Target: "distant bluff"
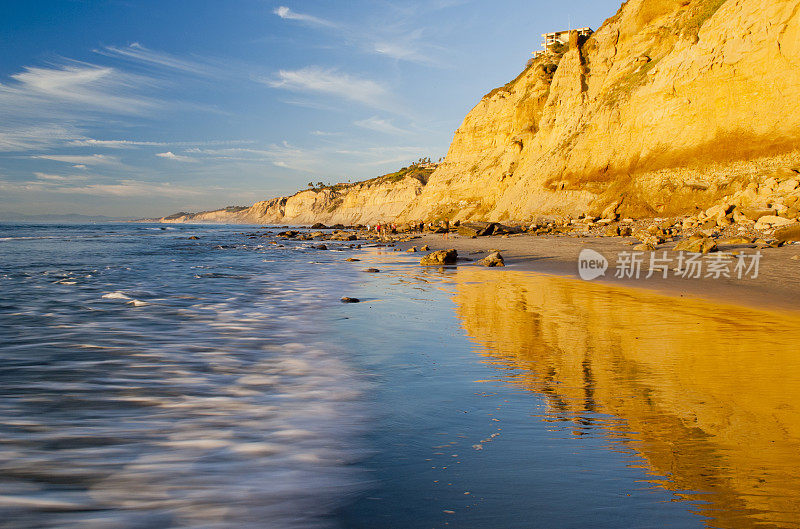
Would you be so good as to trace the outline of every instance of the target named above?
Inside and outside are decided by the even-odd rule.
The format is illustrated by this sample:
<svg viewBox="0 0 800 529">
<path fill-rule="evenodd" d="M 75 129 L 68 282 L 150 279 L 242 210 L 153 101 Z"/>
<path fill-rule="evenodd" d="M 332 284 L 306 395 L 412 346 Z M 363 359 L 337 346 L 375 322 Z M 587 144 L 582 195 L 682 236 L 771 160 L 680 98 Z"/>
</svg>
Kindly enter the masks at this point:
<svg viewBox="0 0 800 529">
<path fill-rule="evenodd" d="M 568 46 L 557 46 L 533 60 L 517 78 L 483 97 L 457 130 L 445 160 L 426 181 L 404 179 L 356 186 L 334 192 L 311 191 L 254 205 L 228 221 L 271 222 L 368 222 L 383 219 L 413 220 L 434 218 L 528 221 L 539 215 L 599 214 L 612 208 L 626 216 L 659 216 L 689 213 L 724 200 L 738 200 L 744 191 L 776 175 L 792 175 L 800 163 L 800 0 L 629 0 L 591 36 L 570 35 Z"/>
</svg>

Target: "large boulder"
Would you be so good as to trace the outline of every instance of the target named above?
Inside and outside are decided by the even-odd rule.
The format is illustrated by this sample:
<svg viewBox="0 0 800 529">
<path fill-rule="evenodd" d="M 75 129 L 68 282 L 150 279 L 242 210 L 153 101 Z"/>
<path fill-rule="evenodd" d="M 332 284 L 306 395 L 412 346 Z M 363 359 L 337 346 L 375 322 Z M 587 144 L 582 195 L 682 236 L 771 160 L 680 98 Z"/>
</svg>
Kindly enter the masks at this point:
<svg viewBox="0 0 800 529">
<path fill-rule="evenodd" d="M 420 264 L 425 266 L 436 265 L 454 264 L 457 260 L 458 256 L 456 249 L 449 249 L 445 250 L 441 250 L 435 251 L 425 256 L 420 260 Z"/>
<path fill-rule="evenodd" d="M 477 264 L 488 267 L 505 267 L 503 256 L 498 252 L 492 252 L 484 258 L 480 260 Z"/>
<path fill-rule="evenodd" d="M 769 215 L 767 216 L 763 216 L 759 218 L 755 225 L 755 229 L 763 230 L 786 225 L 796 222 L 792 219 L 781 217 L 774 215 Z"/>
<path fill-rule="evenodd" d="M 800 241 L 800 223 L 795 223 L 776 229 L 772 236 L 780 243 L 784 243 L 790 241 Z"/>
<path fill-rule="evenodd" d="M 774 215 L 775 211 L 771 209 L 759 209 L 751 208 L 749 209 L 742 209 L 741 214 L 748 219 L 753 221 L 757 221 L 762 217 Z"/>
<path fill-rule="evenodd" d="M 704 254 L 718 250 L 716 243 L 712 238 L 699 235 L 694 235 L 679 242 L 674 249 L 676 251 L 684 251 L 692 253 L 700 253 Z"/>
<path fill-rule="evenodd" d="M 513 234 L 522 233 L 522 229 L 518 227 L 513 226 L 509 226 L 498 223 L 497 222 L 494 226 L 492 233 L 494 235 L 506 235 Z"/>
<path fill-rule="evenodd" d="M 495 224 L 487 222 L 468 222 L 466 223 L 460 223 L 457 229 L 458 234 L 469 237 L 478 236 L 485 236 L 490 235 L 494 232 Z"/>
</svg>

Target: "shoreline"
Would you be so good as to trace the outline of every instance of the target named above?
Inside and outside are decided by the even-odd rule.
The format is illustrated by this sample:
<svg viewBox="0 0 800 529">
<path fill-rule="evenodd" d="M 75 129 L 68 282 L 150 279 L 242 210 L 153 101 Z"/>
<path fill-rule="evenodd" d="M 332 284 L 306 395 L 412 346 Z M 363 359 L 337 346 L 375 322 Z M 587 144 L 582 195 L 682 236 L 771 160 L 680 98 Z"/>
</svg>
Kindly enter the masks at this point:
<svg viewBox="0 0 800 529">
<path fill-rule="evenodd" d="M 393 243 L 398 250 L 405 253 L 410 247 L 428 245 L 431 251 L 446 249 L 457 249 L 460 265 L 480 266 L 463 259 L 477 261 L 488 254 L 489 250 L 499 250 L 505 261 L 505 269 L 534 272 L 578 279 L 578 255 L 582 249 L 587 248 L 597 251 L 608 259 L 609 267 L 603 276 L 590 282 L 661 292 L 671 296 L 697 298 L 769 310 L 781 310 L 800 311 L 800 244 L 791 244 L 776 248 L 757 248 L 751 244 L 721 249 L 725 251 L 741 251 L 750 256 L 761 251 L 757 277 L 745 276 L 741 279 L 704 277 L 699 279 L 682 278 L 676 275 L 671 267 L 667 278 L 654 276 L 646 279 L 650 252 L 643 252 L 644 262 L 640 278 L 616 278 L 616 257 L 619 252 L 630 252 L 637 239 L 630 237 L 582 237 L 515 235 L 506 238 L 494 236 L 470 238 L 451 233 L 447 239 L 440 234 L 424 234 L 412 240 Z M 674 243 L 661 246 L 655 253 L 660 257 L 666 249 L 668 258 L 676 259 L 679 253 L 672 250 Z M 421 256 L 427 253 L 420 251 L 410 255 Z M 705 263 L 715 254 L 708 254 L 704 258 Z"/>
</svg>

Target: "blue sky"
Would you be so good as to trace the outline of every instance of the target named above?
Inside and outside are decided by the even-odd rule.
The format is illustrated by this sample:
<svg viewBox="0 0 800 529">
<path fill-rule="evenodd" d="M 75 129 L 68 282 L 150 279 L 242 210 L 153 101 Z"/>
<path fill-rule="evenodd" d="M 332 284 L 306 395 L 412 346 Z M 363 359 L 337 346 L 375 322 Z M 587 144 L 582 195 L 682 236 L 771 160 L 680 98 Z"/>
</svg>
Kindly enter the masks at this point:
<svg viewBox="0 0 800 529">
<path fill-rule="evenodd" d="M 0 27 L 0 206 L 0 213 L 76 213 L 117 216 L 156 216 L 180 210 L 200 210 L 239 205 L 294 192 L 309 182 L 355 181 L 395 170 L 421 157 L 444 157 L 455 129 L 483 94 L 515 77 L 540 43 L 540 33 L 567 27 L 598 26 L 618 9 L 620 0 L 511 0 L 500 2 L 457 0 L 403 1 L 324 1 L 204 0 L 4 1 Z"/>
</svg>

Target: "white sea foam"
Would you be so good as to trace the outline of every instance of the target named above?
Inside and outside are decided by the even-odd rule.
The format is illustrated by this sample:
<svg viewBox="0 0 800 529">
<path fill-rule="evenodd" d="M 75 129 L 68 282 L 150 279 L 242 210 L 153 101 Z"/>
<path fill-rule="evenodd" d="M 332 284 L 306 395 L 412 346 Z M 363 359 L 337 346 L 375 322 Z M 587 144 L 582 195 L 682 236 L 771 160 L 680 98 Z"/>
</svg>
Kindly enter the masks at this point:
<svg viewBox="0 0 800 529">
<path fill-rule="evenodd" d="M 366 454 L 358 439 L 368 425 L 364 396 L 365 382 L 354 371 L 344 352 L 327 343 L 310 343 L 318 327 L 311 319 L 319 310 L 320 295 L 341 279 L 304 263 L 297 253 L 287 274 L 286 255 L 279 266 L 263 262 L 258 252 L 240 252 L 233 262 L 174 257 L 183 266 L 155 264 L 174 238 L 151 236 L 130 254 L 112 256 L 114 263 L 76 254 L 66 262 L 52 261 L 47 276 L 34 269 L 19 289 L 44 289 L 33 303 L 11 306 L 4 314 L 15 329 L 48 343 L 24 371 L 1 380 L 7 393 L 25 396 L 0 402 L 0 435 L 4 440 L 0 459 L 0 510 L 12 509 L 22 526 L 50 528 L 146 527 L 150 526 L 312 528 L 326 527 L 333 511 L 363 486 L 364 477 L 353 464 Z M 81 287 L 63 304 L 65 290 L 50 282 L 71 280 L 79 276 Z M 222 273 L 219 278 L 191 280 L 192 266 Z M 145 310 L 119 310 L 122 303 Z M 65 496 L 63 483 L 70 483 L 70 494 Z"/>
<path fill-rule="evenodd" d="M 133 299 L 124 293 L 119 291 L 115 291 L 115 292 L 108 293 L 103 295 L 102 298 L 105 299 L 111 299 L 128 300 Z"/>
</svg>

